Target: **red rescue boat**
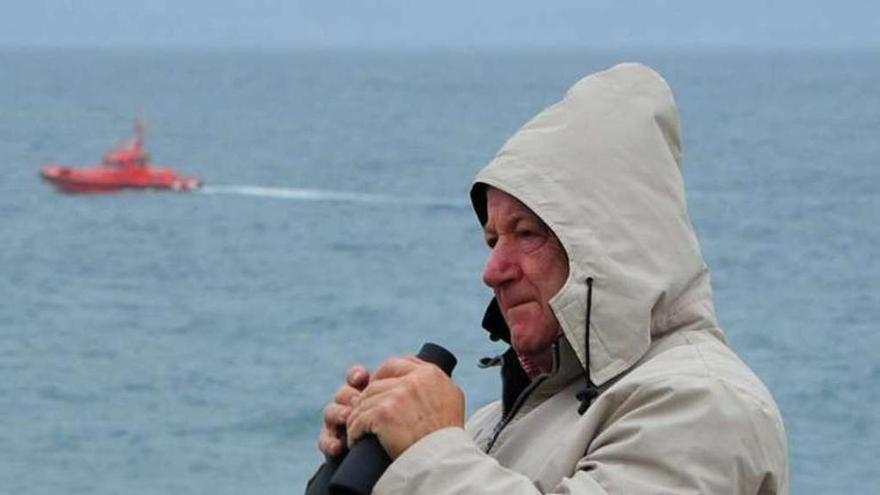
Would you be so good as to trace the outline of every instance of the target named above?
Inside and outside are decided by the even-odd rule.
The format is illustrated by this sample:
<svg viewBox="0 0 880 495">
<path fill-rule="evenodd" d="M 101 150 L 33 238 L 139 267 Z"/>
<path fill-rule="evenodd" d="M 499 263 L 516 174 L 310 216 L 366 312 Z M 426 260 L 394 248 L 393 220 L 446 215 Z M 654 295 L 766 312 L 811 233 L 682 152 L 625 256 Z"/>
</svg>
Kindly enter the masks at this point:
<svg viewBox="0 0 880 495">
<path fill-rule="evenodd" d="M 71 193 L 101 193 L 118 191 L 124 189 L 164 189 L 176 191 L 191 191 L 200 187 L 202 183 L 198 179 L 181 175 L 171 169 L 151 167 L 149 155 L 144 148 L 143 139 L 143 129 L 139 122 L 135 122 L 135 136 L 129 143 L 112 149 L 102 160 L 100 164 L 91 167 L 77 168 L 53 165 L 46 165 L 40 169 L 41 176 L 61 191 Z"/>
</svg>

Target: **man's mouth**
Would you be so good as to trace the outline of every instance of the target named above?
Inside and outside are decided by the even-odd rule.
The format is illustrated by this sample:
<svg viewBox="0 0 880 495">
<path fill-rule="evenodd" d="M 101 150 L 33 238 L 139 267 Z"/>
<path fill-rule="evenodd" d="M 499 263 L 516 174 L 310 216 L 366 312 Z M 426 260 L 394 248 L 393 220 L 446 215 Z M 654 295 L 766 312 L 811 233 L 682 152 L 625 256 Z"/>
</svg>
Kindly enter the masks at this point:
<svg viewBox="0 0 880 495">
<path fill-rule="evenodd" d="M 513 310 L 517 308 L 528 304 L 534 302 L 533 300 L 529 299 L 525 299 L 521 300 L 515 301 L 514 302 L 506 305 L 506 312 L 512 311 Z"/>
</svg>

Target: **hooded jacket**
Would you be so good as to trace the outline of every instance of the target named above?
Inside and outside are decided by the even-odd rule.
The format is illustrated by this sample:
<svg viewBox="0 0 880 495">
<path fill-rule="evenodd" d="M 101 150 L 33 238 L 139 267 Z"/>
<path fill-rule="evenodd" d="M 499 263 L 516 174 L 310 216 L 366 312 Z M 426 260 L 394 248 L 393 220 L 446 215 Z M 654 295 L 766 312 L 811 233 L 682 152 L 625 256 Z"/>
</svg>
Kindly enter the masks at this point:
<svg viewBox="0 0 880 495">
<path fill-rule="evenodd" d="M 471 195 L 478 218 L 486 222 L 485 189 L 493 186 L 519 199 L 552 229 L 568 255 L 570 276 L 549 303 L 562 328 L 554 349 L 553 370 L 529 383 L 510 348 L 502 359 L 503 398 L 476 411 L 464 429 L 446 428 L 423 437 L 394 461 L 373 490 L 378 495 L 513 494 L 559 493 L 564 494 L 788 494 L 787 446 L 781 415 L 769 391 L 727 345 L 715 317 L 709 274 L 687 211 L 682 175 L 679 121 L 671 90 L 659 74 L 640 64 L 623 64 L 580 80 L 556 103 L 524 125 L 477 176 Z M 483 322 L 494 338 L 508 340 L 507 330 L 494 299 Z"/>
</svg>

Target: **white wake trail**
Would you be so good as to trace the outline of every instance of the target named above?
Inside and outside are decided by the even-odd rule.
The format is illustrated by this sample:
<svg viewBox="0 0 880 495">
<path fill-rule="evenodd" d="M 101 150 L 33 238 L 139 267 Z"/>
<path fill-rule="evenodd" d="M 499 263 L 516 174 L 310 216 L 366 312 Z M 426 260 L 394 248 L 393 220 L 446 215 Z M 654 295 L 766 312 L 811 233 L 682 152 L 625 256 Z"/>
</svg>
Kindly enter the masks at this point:
<svg viewBox="0 0 880 495">
<path fill-rule="evenodd" d="M 215 195 L 234 195 L 308 201 L 320 201 L 358 203 L 389 204 L 399 204 L 460 208 L 469 206 L 466 201 L 449 198 L 423 197 L 408 197 L 327 190 L 298 188 L 252 186 L 248 185 L 205 185 L 197 191 L 202 194 Z"/>
</svg>

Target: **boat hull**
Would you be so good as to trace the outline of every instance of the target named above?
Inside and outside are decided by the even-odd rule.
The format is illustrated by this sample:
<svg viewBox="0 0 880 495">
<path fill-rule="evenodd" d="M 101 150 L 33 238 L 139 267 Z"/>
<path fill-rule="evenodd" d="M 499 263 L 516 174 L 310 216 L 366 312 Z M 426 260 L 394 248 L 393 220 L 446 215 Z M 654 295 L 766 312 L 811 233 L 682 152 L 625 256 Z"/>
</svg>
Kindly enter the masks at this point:
<svg viewBox="0 0 880 495">
<path fill-rule="evenodd" d="M 179 175 L 170 169 L 131 166 L 125 167 L 111 167 L 75 168 L 52 165 L 46 165 L 39 171 L 42 178 L 54 186 L 60 191 L 73 194 L 110 193 L 126 189 L 149 189 L 168 190 L 184 192 L 198 189 L 202 185 L 198 179 Z"/>
</svg>

